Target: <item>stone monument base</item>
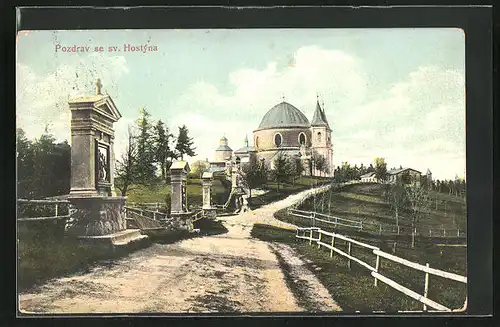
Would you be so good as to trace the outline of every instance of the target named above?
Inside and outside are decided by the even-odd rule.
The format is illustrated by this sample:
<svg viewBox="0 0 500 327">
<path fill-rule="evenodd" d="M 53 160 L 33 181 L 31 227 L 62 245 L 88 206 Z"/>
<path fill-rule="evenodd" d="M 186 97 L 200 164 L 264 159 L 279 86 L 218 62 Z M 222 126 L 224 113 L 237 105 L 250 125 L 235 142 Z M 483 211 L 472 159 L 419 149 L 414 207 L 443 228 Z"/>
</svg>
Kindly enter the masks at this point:
<svg viewBox="0 0 500 327">
<path fill-rule="evenodd" d="M 126 230 L 127 226 L 125 208 L 125 197 L 95 196 L 88 197 L 82 196 L 72 196 L 71 193 L 69 199 L 70 203 L 70 216 L 65 229 L 67 234 L 77 236 L 101 236 L 113 234 Z"/>
<path fill-rule="evenodd" d="M 208 219 L 215 220 L 217 216 L 216 209 L 217 208 L 202 208 L 204 217 Z"/>
<path fill-rule="evenodd" d="M 171 217 L 166 223 L 168 224 L 167 228 L 174 231 L 186 231 L 188 232 L 193 230 L 194 228 L 192 219 L 193 213 L 191 212 L 171 212 Z"/>
</svg>

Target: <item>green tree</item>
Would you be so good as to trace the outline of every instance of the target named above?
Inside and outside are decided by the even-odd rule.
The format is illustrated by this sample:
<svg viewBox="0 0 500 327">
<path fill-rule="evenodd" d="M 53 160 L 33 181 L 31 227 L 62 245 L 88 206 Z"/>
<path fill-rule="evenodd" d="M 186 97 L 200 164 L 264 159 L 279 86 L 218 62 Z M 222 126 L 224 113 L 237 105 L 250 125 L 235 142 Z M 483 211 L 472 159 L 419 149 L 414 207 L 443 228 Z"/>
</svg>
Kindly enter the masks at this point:
<svg viewBox="0 0 500 327">
<path fill-rule="evenodd" d="M 382 183 L 386 183 L 388 179 L 387 165 L 384 158 L 377 157 L 374 160 L 375 167 L 374 168 L 375 175 L 378 181 Z"/>
<path fill-rule="evenodd" d="M 192 138 L 191 139 L 188 135 L 188 131 L 189 132 L 185 124 L 181 127 L 179 127 L 179 133 L 177 139 L 176 149 L 179 156 L 180 156 L 181 160 L 183 160 L 185 154 L 191 157 L 196 155 L 195 151 L 193 151 L 197 148 L 193 147 L 193 143 Z"/>
<path fill-rule="evenodd" d="M 33 168 L 34 163 L 33 158 L 33 151 L 32 142 L 26 138 L 25 132 L 21 129 L 16 129 L 16 147 L 17 181 L 17 194 L 18 198 L 32 198 L 31 184 L 33 179 Z"/>
<path fill-rule="evenodd" d="M 28 140 L 23 130 L 17 130 L 17 182 L 18 187 L 17 194 L 18 198 L 41 198 L 54 196 L 68 194 L 70 189 L 71 167 L 71 149 L 67 141 L 56 143 L 53 135 L 48 132 L 47 126 L 45 131 L 40 137 L 32 142 Z"/>
<path fill-rule="evenodd" d="M 412 184 L 405 187 L 405 190 L 408 207 L 411 213 L 412 221 L 412 227 L 416 227 L 416 225 L 419 221 L 422 215 L 430 205 L 430 199 L 428 191 L 421 186 L 417 184 Z"/>
<path fill-rule="evenodd" d="M 137 158 L 134 175 L 137 177 L 137 182 L 144 184 L 149 183 L 155 179 L 155 165 L 154 140 L 152 136 L 152 127 L 149 112 L 143 107 L 140 111 L 140 117 L 137 121 L 138 132 L 137 137 Z"/>
<path fill-rule="evenodd" d="M 292 176 L 294 186 L 296 181 L 296 180 L 301 177 L 305 170 L 303 164 L 302 160 L 299 158 L 293 157 L 295 158 L 289 158 L 290 162 L 289 160 L 290 169 Z"/>
<path fill-rule="evenodd" d="M 125 151 L 122 155 L 120 160 L 117 160 L 116 170 L 115 172 L 116 176 L 115 183 L 116 187 L 120 190 L 122 196 L 126 196 L 127 192 L 133 189 L 132 185 L 137 181 L 136 173 L 137 171 L 136 167 L 137 161 L 137 140 L 133 133 L 131 126 L 128 126 L 128 142 Z"/>
<path fill-rule="evenodd" d="M 155 135 L 154 133 L 155 148 L 154 146 L 155 157 L 155 161 L 159 164 L 161 172 L 161 177 L 164 182 L 168 181 L 167 180 L 167 174 L 168 170 L 171 166 L 172 160 L 177 158 L 176 152 L 172 150 L 170 146 L 173 138 L 173 134 L 169 133 L 169 130 L 160 119 L 156 124 L 154 129 Z"/>
<path fill-rule="evenodd" d="M 312 157 L 313 165 L 316 170 L 320 171 L 321 175 L 324 173 L 327 174 L 329 170 L 328 164 L 326 158 L 322 155 L 318 153 L 315 151 L 314 153 L 313 151 Z"/>
<path fill-rule="evenodd" d="M 287 156 L 280 153 L 279 153 L 274 161 L 273 160 L 274 165 L 273 169 L 271 171 L 271 177 L 277 184 L 277 190 L 279 193 L 280 189 L 280 184 L 281 184 L 287 181 L 290 175 L 289 169 L 289 165 L 287 162 Z"/>
<path fill-rule="evenodd" d="M 209 164 L 207 161 L 199 160 L 198 160 L 191 165 L 191 170 L 190 175 L 195 177 L 197 178 L 201 178 L 202 174 L 208 169 L 210 165 Z"/>
<path fill-rule="evenodd" d="M 388 201 L 390 205 L 391 209 L 395 216 L 396 224 L 399 227 L 399 214 L 407 207 L 408 203 L 407 197 L 404 184 L 400 182 L 394 183 L 396 184 L 391 185 L 388 194 Z"/>
<path fill-rule="evenodd" d="M 241 165 L 242 177 L 243 184 L 249 189 L 249 198 L 251 198 L 251 190 L 260 187 L 266 183 L 268 174 L 266 165 L 258 160 L 255 156 L 250 156 L 249 162 Z"/>
</svg>

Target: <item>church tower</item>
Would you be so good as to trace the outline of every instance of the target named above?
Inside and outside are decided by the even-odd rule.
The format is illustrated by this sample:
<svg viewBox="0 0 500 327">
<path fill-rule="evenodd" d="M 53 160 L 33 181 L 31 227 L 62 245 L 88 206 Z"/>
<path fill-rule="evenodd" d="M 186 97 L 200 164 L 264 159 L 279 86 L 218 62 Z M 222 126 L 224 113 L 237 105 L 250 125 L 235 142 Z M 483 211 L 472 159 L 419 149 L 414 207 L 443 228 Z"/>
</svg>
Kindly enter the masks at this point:
<svg viewBox="0 0 500 327">
<path fill-rule="evenodd" d="M 228 141 L 227 139 L 224 135 L 219 141 L 219 147 L 216 149 L 215 154 L 215 161 L 218 162 L 224 162 L 230 160 L 232 156 L 233 152 L 233 151 L 228 145 Z"/>
<path fill-rule="evenodd" d="M 320 106 L 318 98 L 317 102 L 316 107 L 313 118 L 311 124 L 311 141 L 312 151 L 317 153 L 325 158 L 327 163 L 329 172 L 326 176 L 333 176 L 333 155 L 331 135 L 332 131 L 328 123 L 324 109 Z M 315 170 L 314 175 L 325 175 L 325 174 Z"/>
</svg>

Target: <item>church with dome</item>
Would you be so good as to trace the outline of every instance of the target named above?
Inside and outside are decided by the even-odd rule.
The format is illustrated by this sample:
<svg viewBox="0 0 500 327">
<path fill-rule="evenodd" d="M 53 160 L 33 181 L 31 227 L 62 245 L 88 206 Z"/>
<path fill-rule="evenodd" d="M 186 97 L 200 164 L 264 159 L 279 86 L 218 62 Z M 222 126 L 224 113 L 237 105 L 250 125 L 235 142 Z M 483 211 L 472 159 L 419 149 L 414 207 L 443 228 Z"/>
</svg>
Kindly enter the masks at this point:
<svg viewBox="0 0 500 327">
<path fill-rule="evenodd" d="M 272 170 L 275 159 L 280 155 L 285 155 L 289 157 L 299 158 L 302 162 L 304 167 L 304 175 L 321 176 L 333 176 L 333 154 L 331 134 L 332 131 L 327 120 L 324 110 L 317 100 L 312 122 L 300 110 L 290 103 L 283 101 L 270 109 L 264 116 L 259 125 L 253 132 L 253 146 L 249 145 L 248 137 L 246 137 L 242 148 L 234 151 L 229 147 L 227 137 L 221 137 L 219 146 L 215 152 L 214 160 L 210 166 L 223 168 L 231 161 L 245 163 L 251 156 L 255 156 L 260 160 L 268 163 Z M 328 174 L 315 169 L 314 160 L 318 155 L 324 157 L 328 170 Z"/>
</svg>

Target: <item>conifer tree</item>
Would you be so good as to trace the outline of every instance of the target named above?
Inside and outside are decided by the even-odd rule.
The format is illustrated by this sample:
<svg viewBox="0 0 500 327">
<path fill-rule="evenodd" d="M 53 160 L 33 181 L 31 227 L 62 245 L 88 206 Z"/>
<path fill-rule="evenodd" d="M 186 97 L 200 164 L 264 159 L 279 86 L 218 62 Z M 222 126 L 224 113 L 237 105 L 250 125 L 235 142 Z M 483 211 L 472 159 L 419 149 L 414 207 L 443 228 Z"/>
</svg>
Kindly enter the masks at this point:
<svg viewBox="0 0 500 327">
<path fill-rule="evenodd" d="M 181 126 L 183 127 L 179 127 L 179 133 L 177 139 L 176 149 L 177 153 L 181 159 L 182 160 L 184 160 L 184 155 L 190 156 L 194 156 L 196 155 L 195 151 L 193 151 L 197 149 L 192 145 L 194 144 L 192 140 L 193 139 L 188 136 L 189 131 L 185 125 Z"/>
<path fill-rule="evenodd" d="M 152 136 L 152 127 L 149 112 L 144 108 L 140 108 L 140 117 L 137 121 L 138 134 L 137 137 L 137 162 L 135 166 L 136 168 L 135 174 L 139 183 L 148 183 L 154 180 L 155 176 L 154 155 L 154 142 Z"/>
<path fill-rule="evenodd" d="M 172 160 L 176 158 L 175 152 L 171 148 L 171 142 L 174 134 L 169 133 L 169 130 L 160 119 L 155 126 L 155 131 L 154 137 L 155 145 L 155 160 L 160 166 L 162 180 L 166 181 L 167 172 L 170 167 Z"/>
<path fill-rule="evenodd" d="M 280 184 L 287 181 L 289 177 L 290 174 L 289 169 L 289 164 L 287 163 L 287 159 L 285 155 L 279 153 L 277 157 L 274 161 L 274 166 L 271 172 L 272 179 L 277 183 L 277 191 L 279 192 L 280 188 Z"/>
</svg>

